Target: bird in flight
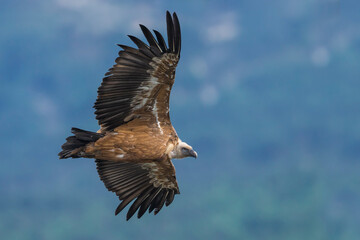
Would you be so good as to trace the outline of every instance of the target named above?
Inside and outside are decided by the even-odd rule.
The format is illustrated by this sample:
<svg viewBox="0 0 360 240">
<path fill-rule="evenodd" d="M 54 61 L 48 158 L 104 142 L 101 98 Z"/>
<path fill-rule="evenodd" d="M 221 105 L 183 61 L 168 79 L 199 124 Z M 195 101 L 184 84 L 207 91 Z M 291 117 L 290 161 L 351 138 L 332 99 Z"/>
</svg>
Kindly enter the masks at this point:
<svg viewBox="0 0 360 240">
<path fill-rule="evenodd" d="M 196 158 L 197 154 L 190 145 L 180 140 L 170 120 L 169 111 L 169 100 L 171 89 L 174 83 L 176 67 L 180 58 L 181 44 L 181 35 L 179 21 L 176 13 L 170 14 L 167 10 L 166 14 L 168 45 L 159 32 L 154 29 L 155 37 L 149 29 L 142 25 L 140 27 L 149 45 L 133 36 L 128 35 L 138 48 L 120 45 L 122 49 L 112 68 L 107 72 L 98 90 L 98 96 L 94 106 L 96 117 L 100 126 L 100 130 L 93 132 L 72 128 L 73 135 L 67 138 L 59 155 L 60 159 L 69 158 L 95 158 L 98 174 L 108 190 L 114 192 L 120 198 L 120 203 L 115 211 L 115 215 L 121 212 L 129 203 L 133 202 L 127 213 L 126 219 L 128 220 L 137 212 L 137 217 L 141 218 L 147 210 L 156 214 L 161 210 L 164 204 L 168 207 L 173 201 L 175 195 L 180 193 L 172 160 L 188 157 Z"/>
</svg>

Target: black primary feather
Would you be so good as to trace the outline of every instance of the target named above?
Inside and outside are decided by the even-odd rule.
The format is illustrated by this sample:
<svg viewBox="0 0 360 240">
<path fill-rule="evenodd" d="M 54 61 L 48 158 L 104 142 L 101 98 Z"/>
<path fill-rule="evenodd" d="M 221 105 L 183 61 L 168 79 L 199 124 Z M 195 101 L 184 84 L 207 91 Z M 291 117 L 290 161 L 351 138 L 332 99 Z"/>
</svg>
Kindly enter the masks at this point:
<svg viewBox="0 0 360 240">
<path fill-rule="evenodd" d="M 152 52 L 151 51 L 148 45 L 147 45 L 142 41 L 136 37 L 131 35 L 128 35 L 129 38 L 136 44 L 139 49 L 140 53 L 141 52 L 152 59 L 154 56 L 155 58 L 155 54 Z"/>
<path fill-rule="evenodd" d="M 158 31 L 154 30 L 156 39 L 145 25 L 139 25 L 149 45 L 134 36 L 129 35 L 130 38 L 138 48 L 138 49 L 129 46 L 118 44 L 122 49 L 119 53 L 119 57 L 115 59 L 116 64 L 106 73 L 102 83 L 98 90 L 98 96 L 94 105 L 96 117 L 103 130 L 110 131 L 121 125 L 125 124 L 138 116 L 132 114 L 137 109 L 146 107 L 141 105 L 139 99 L 144 96 L 147 96 L 142 89 L 141 86 L 149 84 L 150 81 L 155 80 L 151 76 L 151 71 L 156 63 L 153 61 L 154 57 L 160 57 L 164 54 L 169 53 L 174 53 L 178 57 L 180 56 L 181 44 L 181 37 L 179 21 L 175 12 L 172 17 L 167 10 L 166 16 L 168 40 L 168 48 L 163 37 Z M 149 91 L 154 90 L 149 88 Z"/>
<path fill-rule="evenodd" d="M 142 167 L 141 163 L 132 163 L 116 162 L 96 159 L 97 168 L 100 178 L 104 183 L 104 184 L 109 191 L 115 192 L 121 202 L 118 206 L 115 212 L 115 215 L 119 214 L 123 209 L 133 201 L 133 202 L 128 211 L 126 218 L 128 220 L 138 211 L 137 217 L 141 218 L 149 207 L 149 213 L 155 209 L 155 214 L 157 214 L 163 206 L 165 202 L 167 207 L 172 202 L 176 189 L 172 189 L 164 188 L 160 186 L 156 187 L 151 183 L 153 179 L 149 178 L 149 171 Z M 169 195 L 171 199 L 169 203 Z"/>
<path fill-rule="evenodd" d="M 167 28 L 168 42 L 169 50 L 170 52 L 174 52 L 175 49 L 174 44 L 174 27 L 171 15 L 169 12 L 170 11 L 167 11 L 166 16 L 167 24 Z"/>
<path fill-rule="evenodd" d="M 168 49 L 165 41 L 161 34 L 156 30 L 153 30 L 155 34 L 158 41 L 159 45 L 164 53 L 168 51 Z"/>
<path fill-rule="evenodd" d="M 175 53 L 176 53 L 178 57 L 180 57 L 181 45 L 181 33 L 180 24 L 177 16 L 175 12 L 173 14 L 174 29 L 175 35 L 175 40 L 174 38 L 175 44 Z"/>
<path fill-rule="evenodd" d="M 157 56 L 161 56 L 162 52 L 162 51 L 159 45 L 152 34 L 151 33 L 148 28 L 147 28 L 143 25 L 140 24 L 141 29 L 148 42 L 150 46 L 150 50 Z"/>
</svg>

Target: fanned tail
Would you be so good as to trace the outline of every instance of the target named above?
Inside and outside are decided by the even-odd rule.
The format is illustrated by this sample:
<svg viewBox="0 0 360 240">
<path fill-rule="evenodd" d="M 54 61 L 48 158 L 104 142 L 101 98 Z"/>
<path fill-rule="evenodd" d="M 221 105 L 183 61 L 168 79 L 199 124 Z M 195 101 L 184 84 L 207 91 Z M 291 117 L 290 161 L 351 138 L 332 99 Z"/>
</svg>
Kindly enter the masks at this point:
<svg viewBox="0 0 360 240">
<path fill-rule="evenodd" d="M 60 159 L 69 158 L 71 157 L 74 158 L 86 157 L 84 152 L 86 147 L 89 143 L 95 142 L 100 138 L 104 136 L 103 134 L 87 131 L 80 129 L 76 128 L 72 128 L 71 131 L 74 135 L 67 138 L 66 137 L 66 141 L 62 146 L 62 151 L 58 154 L 60 158 Z"/>
</svg>

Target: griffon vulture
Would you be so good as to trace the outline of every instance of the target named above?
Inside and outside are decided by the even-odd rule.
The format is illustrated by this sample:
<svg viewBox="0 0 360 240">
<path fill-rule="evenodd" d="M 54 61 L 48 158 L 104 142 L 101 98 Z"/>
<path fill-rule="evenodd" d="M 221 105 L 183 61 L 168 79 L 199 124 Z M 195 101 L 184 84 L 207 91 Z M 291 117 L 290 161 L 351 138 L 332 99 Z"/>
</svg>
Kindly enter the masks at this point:
<svg viewBox="0 0 360 240">
<path fill-rule="evenodd" d="M 96 117 L 101 129 L 95 133 L 72 127 L 73 136 L 68 137 L 59 154 L 59 158 L 95 158 L 98 174 L 108 190 L 116 193 L 120 200 L 115 215 L 122 211 L 129 203 L 133 202 L 127 213 L 127 220 L 131 218 L 137 210 L 139 219 L 148 210 L 157 214 L 162 208 L 164 204 L 167 206 L 172 203 L 175 194 L 180 194 L 175 174 L 175 169 L 171 160 L 175 158 L 197 157 L 197 153 L 186 143 L 181 141 L 171 123 L 169 115 L 169 97 L 175 77 L 175 70 L 180 58 L 181 44 L 180 24 L 175 12 L 172 17 L 169 12 L 166 13 L 168 45 L 159 32 L 154 29 L 155 37 L 145 26 L 139 25 L 149 45 L 133 36 L 129 36 L 138 48 L 121 45 L 121 50 L 115 64 L 106 74 L 98 91 L 98 96 L 94 106 Z"/>
</svg>

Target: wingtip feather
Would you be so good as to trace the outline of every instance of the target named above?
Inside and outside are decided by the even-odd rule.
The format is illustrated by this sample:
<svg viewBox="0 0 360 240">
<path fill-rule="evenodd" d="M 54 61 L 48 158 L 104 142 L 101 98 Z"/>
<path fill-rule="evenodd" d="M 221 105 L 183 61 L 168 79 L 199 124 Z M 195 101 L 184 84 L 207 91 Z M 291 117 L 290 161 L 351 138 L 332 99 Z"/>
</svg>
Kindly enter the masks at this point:
<svg viewBox="0 0 360 240">
<path fill-rule="evenodd" d="M 168 43 L 169 48 L 170 52 L 174 52 L 175 48 L 174 47 L 174 29 L 173 20 L 169 11 L 167 11 L 166 16 L 167 27 Z"/>
</svg>

